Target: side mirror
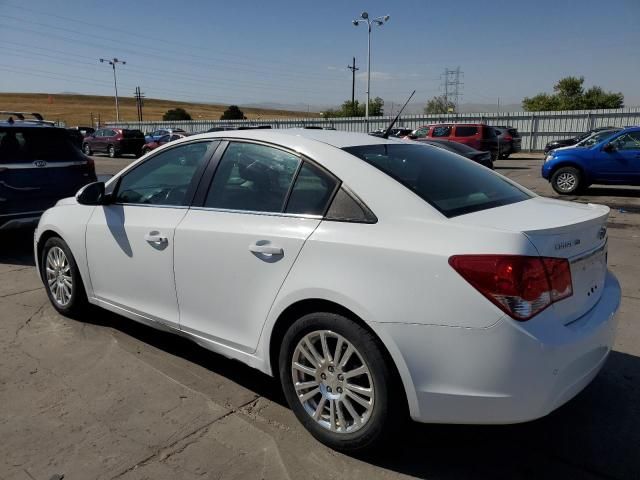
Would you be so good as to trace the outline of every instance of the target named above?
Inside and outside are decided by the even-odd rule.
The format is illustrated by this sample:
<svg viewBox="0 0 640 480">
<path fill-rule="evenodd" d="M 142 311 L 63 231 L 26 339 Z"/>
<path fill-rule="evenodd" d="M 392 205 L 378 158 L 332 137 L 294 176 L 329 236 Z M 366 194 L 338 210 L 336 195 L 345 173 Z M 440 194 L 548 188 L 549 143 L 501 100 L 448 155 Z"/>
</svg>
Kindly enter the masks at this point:
<svg viewBox="0 0 640 480">
<path fill-rule="evenodd" d="M 79 204 L 84 205 L 98 205 L 102 204 L 105 196 L 105 186 L 104 182 L 95 182 L 88 184 L 81 188 L 76 195 L 76 199 Z"/>
<path fill-rule="evenodd" d="M 615 146 L 611 143 L 604 144 L 603 151 L 608 152 L 612 152 L 616 150 Z"/>
</svg>

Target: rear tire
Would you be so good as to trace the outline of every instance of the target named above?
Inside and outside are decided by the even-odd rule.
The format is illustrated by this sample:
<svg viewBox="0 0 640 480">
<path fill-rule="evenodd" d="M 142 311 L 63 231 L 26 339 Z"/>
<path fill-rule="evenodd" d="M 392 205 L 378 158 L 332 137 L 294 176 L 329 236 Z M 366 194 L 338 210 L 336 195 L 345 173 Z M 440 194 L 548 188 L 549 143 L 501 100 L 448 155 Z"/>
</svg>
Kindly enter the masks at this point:
<svg viewBox="0 0 640 480">
<path fill-rule="evenodd" d="M 511 153 L 503 153 L 500 155 L 500 159 L 501 159 L 505 160 L 509 158 L 510 154 Z"/>
<path fill-rule="evenodd" d="M 294 323 L 285 334 L 279 357 L 279 373 L 284 393 L 290 407 L 300 422 L 317 440 L 334 449 L 347 452 L 359 452 L 372 449 L 382 440 L 389 441 L 389 435 L 407 419 L 404 398 L 396 393 L 402 390 L 398 387 L 389 362 L 383 352 L 383 347 L 373 334 L 346 317 L 334 313 L 320 312 L 305 315 Z"/>
<path fill-rule="evenodd" d="M 88 143 L 85 143 L 83 146 L 83 152 L 88 156 L 92 155 L 93 152 L 92 152 L 91 148 Z"/>
<path fill-rule="evenodd" d="M 569 195 L 578 193 L 582 187 L 582 177 L 581 173 L 577 168 L 571 167 L 561 167 L 554 172 L 551 178 L 551 184 L 553 188 L 558 194 L 565 195 Z"/>
<path fill-rule="evenodd" d="M 59 237 L 51 237 L 45 241 L 40 261 L 41 276 L 48 296 L 54 308 L 61 314 L 76 319 L 80 314 L 85 312 L 89 304 L 81 276 L 75 260 L 67 244 Z"/>
</svg>

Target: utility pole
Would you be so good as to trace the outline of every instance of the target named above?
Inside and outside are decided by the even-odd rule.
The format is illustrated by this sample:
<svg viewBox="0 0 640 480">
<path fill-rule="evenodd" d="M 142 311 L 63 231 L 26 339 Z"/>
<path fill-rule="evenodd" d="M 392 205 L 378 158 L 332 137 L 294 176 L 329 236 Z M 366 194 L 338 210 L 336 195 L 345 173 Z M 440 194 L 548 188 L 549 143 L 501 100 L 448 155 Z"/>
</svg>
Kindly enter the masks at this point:
<svg viewBox="0 0 640 480">
<path fill-rule="evenodd" d="M 455 111 L 458 112 L 459 106 L 459 98 L 462 94 L 460 88 L 463 84 L 460 79 L 463 74 L 459 66 L 455 69 L 446 68 L 443 77 L 443 81 L 442 85 L 444 90 L 445 105 L 448 106 L 450 100 L 454 105 Z"/>
<path fill-rule="evenodd" d="M 101 58 L 99 59 L 100 63 L 107 63 L 112 66 L 114 79 L 115 95 L 116 117 L 116 121 L 119 122 L 119 107 L 118 98 L 117 85 L 116 68 L 116 64 L 121 63 L 119 64 L 125 65 L 127 61 L 122 61 L 115 57 L 112 59 L 105 59 Z"/>
<path fill-rule="evenodd" d="M 142 108 L 144 103 L 143 101 L 144 97 L 144 95 L 141 91 L 139 86 L 137 86 L 135 90 L 134 94 L 136 101 L 136 102 L 138 121 L 142 122 L 143 120 Z"/>
<path fill-rule="evenodd" d="M 356 67 L 355 58 L 354 56 L 352 66 L 350 66 L 346 67 L 352 71 L 352 93 L 351 97 L 352 115 L 355 116 L 357 115 L 355 103 L 355 72 L 360 69 Z"/>
</svg>

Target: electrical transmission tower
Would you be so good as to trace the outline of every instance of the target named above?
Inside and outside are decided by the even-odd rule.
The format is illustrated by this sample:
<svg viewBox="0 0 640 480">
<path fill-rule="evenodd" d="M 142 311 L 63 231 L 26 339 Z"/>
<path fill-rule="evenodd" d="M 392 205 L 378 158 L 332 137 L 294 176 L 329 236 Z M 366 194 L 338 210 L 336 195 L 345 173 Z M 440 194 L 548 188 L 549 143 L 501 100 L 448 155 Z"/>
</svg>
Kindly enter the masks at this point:
<svg viewBox="0 0 640 480">
<path fill-rule="evenodd" d="M 455 112 L 458 112 L 459 100 L 462 95 L 462 88 L 463 84 L 461 80 L 463 74 L 459 66 L 454 69 L 446 68 L 442 78 L 442 87 L 444 91 L 445 105 L 448 105 L 450 101 L 454 105 Z"/>
</svg>

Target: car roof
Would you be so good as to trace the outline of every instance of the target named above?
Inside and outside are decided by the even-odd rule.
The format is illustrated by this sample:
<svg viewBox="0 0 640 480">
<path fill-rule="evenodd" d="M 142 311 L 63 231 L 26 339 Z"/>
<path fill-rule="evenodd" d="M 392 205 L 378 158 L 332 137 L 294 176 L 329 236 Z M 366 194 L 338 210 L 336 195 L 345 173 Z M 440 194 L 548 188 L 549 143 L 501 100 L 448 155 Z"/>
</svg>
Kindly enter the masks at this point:
<svg viewBox="0 0 640 480">
<path fill-rule="evenodd" d="M 319 142 L 338 148 L 343 148 L 355 146 L 385 144 L 405 144 L 406 142 L 402 140 L 393 138 L 386 139 L 369 135 L 365 133 L 359 133 L 329 130 L 323 130 L 296 128 L 289 129 L 267 129 L 245 130 L 234 130 L 214 132 L 207 132 L 196 136 L 202 138 L 235 138 L 250 139 L 262 141 L 278 143 L 284 146 L 295 142 L 296 138 L 302 138 Z M 189 137 L 191 140 L 195 137 Z"/>
</svg>

